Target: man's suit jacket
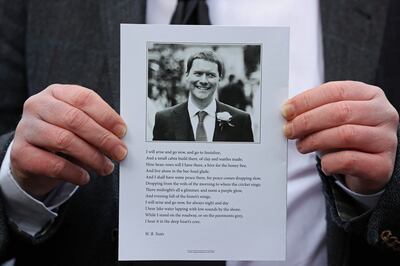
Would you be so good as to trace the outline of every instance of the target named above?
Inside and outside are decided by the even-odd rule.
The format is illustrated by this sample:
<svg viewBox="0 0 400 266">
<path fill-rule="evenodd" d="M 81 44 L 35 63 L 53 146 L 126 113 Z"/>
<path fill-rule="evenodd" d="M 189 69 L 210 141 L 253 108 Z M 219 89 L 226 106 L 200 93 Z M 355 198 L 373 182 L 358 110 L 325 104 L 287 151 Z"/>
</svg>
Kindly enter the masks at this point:
<svg viewBox="0 0 400 266">
<path fill-rule="evenodd" d="M 185 102 L 178 105 L 156 113 L 153 134 L 153 140 L 184 141 L 193 141 L 195 140 L 188 110 L 188 102 Z M 216 112 L 228 112 L 232 117 L 229 125 L 225 123 L 215 120 L 215 128 L 212 140 L 217 141 L 249 142 L 253 142 L 253 136 L 250 115 L 247 113 L 226 104 L 216 101 L 217 103 Z"/>
<path fill-rule="evenodd" d="M 1 162 L 12 136 L 12 132 L 20 117 L 23 103 L 29 97 L 53 83 L 79 84 L 94 89 L 115 109 L 119 110 L 119 23 L 145 23 L 145 0 L 12 0 L 0 0 L 0 132 Z M 117 265 L 118 189 L 118 170 L 112 176 L 99 178 L 93 173 L 90 184 L 81 188 L 59 211 L 60 215 L 47 233 L 31 239 L 15 231 L 12 225 L 6 223 L 6 216 L 0 199 L 0 257 L 17 256 L 17 265 Z M 400 83 L 399 67 L 400 61 L 400 6 L 397 0 L 320 0 L 321 9 L 326 81 L 347 79 L 358 80 L 381 86 L 399 111 L 399 100 L 397 87 Z M 332 183 L 332 179 L 321 174 L 327 205 L 327 236 L 329 265 L 398 265 L 400 226 L 400 168 L 398 159 L 392 178 L 375 208 L 367 212 L 361 211 L 353 204 L 344 209 L 343 204 L 350 201 Z M 160 262 L 141 262 L 134 265 L 161 265 Z M 200 262 L 196 265 L 212 265 L 212 262 Z M 176 263 L 165 263 L 164 265 L 179 265 Z M 185 261 L 180 265 L 191 265 Z"/>
</svg>

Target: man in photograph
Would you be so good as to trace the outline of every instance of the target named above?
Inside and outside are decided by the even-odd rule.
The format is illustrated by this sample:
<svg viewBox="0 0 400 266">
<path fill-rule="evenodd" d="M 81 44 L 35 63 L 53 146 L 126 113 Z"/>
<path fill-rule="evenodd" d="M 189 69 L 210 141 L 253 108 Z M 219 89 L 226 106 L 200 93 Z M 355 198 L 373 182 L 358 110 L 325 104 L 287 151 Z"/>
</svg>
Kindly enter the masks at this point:
<svg viewBox="0 0 400 266">
<path fill-rule="evenodd" d="M 238 109 L 220 102 L 215 99 L 215 93 L 223 76 L 223 63 L 213 51 L 207 50 L 198 52 L 190 56 L 187 62 L 187 67 L 185 77 L 189 93 L 189 97 L 188 101 L 157 113 L 155 119 L 155 123 L 153 133 L 153 140 L 186 141 L 201 141 L 205 142 L 220 141 L 253 142 L 253 134 L 251 126 L 251 119 L 249 114 Z"/>
</svg>

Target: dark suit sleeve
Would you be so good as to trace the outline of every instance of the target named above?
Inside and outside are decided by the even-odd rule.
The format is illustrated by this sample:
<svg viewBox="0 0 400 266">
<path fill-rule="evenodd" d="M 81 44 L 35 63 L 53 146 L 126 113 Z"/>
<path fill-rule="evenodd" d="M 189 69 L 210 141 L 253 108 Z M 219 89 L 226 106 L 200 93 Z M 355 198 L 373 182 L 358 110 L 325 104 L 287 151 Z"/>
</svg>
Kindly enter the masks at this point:
<svg viewBox="0 0 400 266">
<path fill-rule="evenodd" d="M 4 203 L 0 196 L 0 263 L 8 259 L 12 256 L 9 248 L 10 244 L 10 231 L 8 225 L 7 218 L 4 206 Z M 13 133 L 8 133 L 10 134 L 3 134 L 0 138 L 0 144 L 5 147 L 8 146 L 11 141 L 13 137 Z M 6 149 L 2 148 L 0 154 L 0 162 L 2 162 L 6 152 Z"/>
<path fill-rule="evenodd" d="M 388 183 L 375 208 L 366 211 L 362 208 L 349 196 L 334 184 L 334 178 L 325 176 L 321 170 L 320 163 L 318 163 L 319 172 L 323 182 L 323 187 L 327 205 L 328 229 L 328 235 L 330 228 L 339 227 L 346 233 L 360 238 L 370 245 L 396 256 L 400 256 L 400 149 L 398 145 L 394 171 L 389 183 Z M 398 130 L 398 138 L 400 144 L 400 130 Z"/>
<path fill-rule="evenodd" d="M 26 12 L 25 1 L 19 0 L 12 1 L 4 0 L 0 0 L 0 164 L 3 160 L 4 156 L 12 137 L 12 132 L 15 128 L 21 115 L 22 106 L 27 96 L 25 62 L 26 62 L 25 51 Z M 3 207 L 4 203 L 0 195 L 0 262 L 5 260 L 11 255 L 9 252 L 9 236 L 11 232 L 8 228 L 7 218 Z"/>
<path fill-rule="evenodd" d="M 22 107 L 27 95 L 26 85 L 25 48 L 25 35 L 26 15 L 24 1 L 20 0 L 14 1 L 0 0 L 0 135 L 14 130 L 22 112 Z"/>
</svg>

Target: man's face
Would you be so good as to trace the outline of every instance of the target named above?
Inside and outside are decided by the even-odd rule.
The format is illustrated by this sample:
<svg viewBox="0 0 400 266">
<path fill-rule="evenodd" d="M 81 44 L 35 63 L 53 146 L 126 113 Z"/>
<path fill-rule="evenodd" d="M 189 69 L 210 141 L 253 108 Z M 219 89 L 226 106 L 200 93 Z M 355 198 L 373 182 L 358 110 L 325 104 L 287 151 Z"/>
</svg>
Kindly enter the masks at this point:
<svg viewBox="0 0 400 266">
<path fill-rule="evenodd" d="M 187 78 L 189 90 L 195 101 L 200 101 L 209 102 L 212 100 L 214 93 L 218 86 L 220 79 L 218 71 L 218 67 L 217 63 L 212 62 L 202 59 L 195 59 L 190 70 L 187 74 Z"/>
</svg>

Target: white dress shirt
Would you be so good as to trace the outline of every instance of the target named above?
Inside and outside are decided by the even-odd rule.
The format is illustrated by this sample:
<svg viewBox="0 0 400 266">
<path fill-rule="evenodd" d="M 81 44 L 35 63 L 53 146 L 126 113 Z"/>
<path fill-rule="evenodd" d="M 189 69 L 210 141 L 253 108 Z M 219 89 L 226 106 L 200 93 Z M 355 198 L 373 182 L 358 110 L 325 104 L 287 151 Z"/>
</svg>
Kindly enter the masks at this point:
<svg viewBox="0 0 400 266">
<path fill-rule="evenodd" d="M 215 25 L 243 25 L 266 26 L 290 26 L 290 32 L 289 95 L 293 96 L 307 89 L 320 85 L 324 81 L 320 17 L 319 16 L 319 0 L 279 0 L 253 0 L 249 1 L 237 0 L 208 0 L 211 22 Z M 316 170 L 315 153 L 303 155 L 298 152 L 293 141 L 289 141 L 288 150 L 287 253 L 287 258 L 285 262 L 228 262 L 228 266 L 301 266 L 320 266 L 327 265 L 326 250 L 326 235 L 325 206 L 321 188 L 321 183 Z M 37 201 L 21 190 L 10 173 L 9 150 L 1 166 L 0 179 L 0 186 L 8 200 L 8 208 L 26 208 L 22 213 L 9 213 L 9 218 L 19 226 L 33 235 L 42 229 L 46 224 L 43 217 L 47 217 L 50 221 L 58 214 L 54 213 L 49 215 L 53 207 L 63 203 L 74 192 L 76 188 L 65 186 L 59 193 L 64 197 L 53 197 L 45 204 Z M 147 23 L 152 24 L 157 23 L 168 24 L 176 5 L 177 0 L 147 0 Z M 357 199 L 371 201 L 369 206 L 373 206 L 379 196 L 379 193 L 371 197 L 354 193 L 343 186 L 346 192 Z M 40 219 L 31 216 L 28 212 L 38 215 Z M 26 221 L 30 221 L 35 226 L 25 225 Z"/>
<path fill-rule="evenodd" d="M 318 0 L 282 0 L 278 1 L 272 0 L 253 0 L 249 1 L 237 0 L 208 0 L 211 24 L 216 25 L 281 26 L 290 26 L 290 31 L 289 95 L 293 96 L 307 89 L 320 85 L 324 81 L 321 32 Z M 314 153 L 303 155 L 298 152 L 293 141 L 289 141 L 288 150 L 288 203 L 287 224 L 287 262 L 228 262 L 228 266 L 268 266 L 283 265 L 292 266 L 296 265 L 313 266 L 320 266 L 327 265 L 325 237 L 326 233 L 325 210 L 324 198 L 321 192 L 321 183 L 315 166 L 316 162 Z M 176 1 L 154 0 L 148 0 L 147 11 L 147 24 L 168 24 L 174 10 Z"/>
<path fill-rule="evenodd" d="M 4 195 L 7 199 L 6 204 L 8 216 L 13 223 L 18 226 L 19 230 L 23 231 L 28 234 L 33 236 L 43 230 L 45 226 L 49 224 L 57 217 L 57 213 L 55 210 L 71 197 L 78 188 L 77 186 L 69 183 L 62 183 L 49 194 L 44 201 L 40 201 L 32 197 L 21 188 L 15 180 L 10 169 L 10 154 L 13 141 L 8 148 L 0 169 L 0 187 Z"/>
</svg>

